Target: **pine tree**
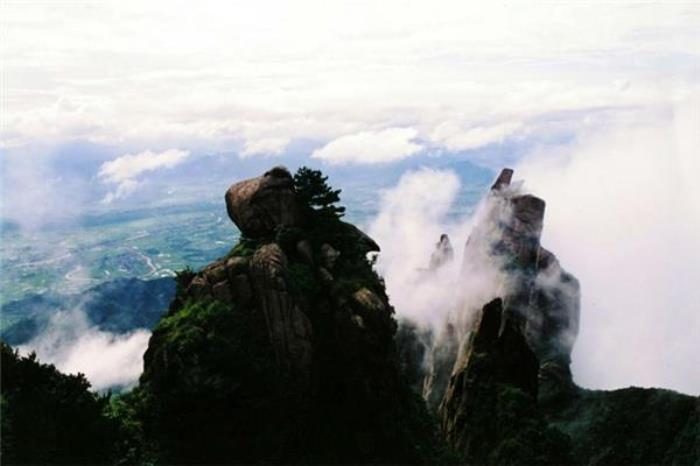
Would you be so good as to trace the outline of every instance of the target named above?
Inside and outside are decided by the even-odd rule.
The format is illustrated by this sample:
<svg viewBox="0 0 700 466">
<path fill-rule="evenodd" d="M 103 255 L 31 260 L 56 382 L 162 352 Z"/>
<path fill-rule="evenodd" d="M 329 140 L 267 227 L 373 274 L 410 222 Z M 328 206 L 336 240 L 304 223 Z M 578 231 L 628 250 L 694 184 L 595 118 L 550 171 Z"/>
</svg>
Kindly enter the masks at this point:
<svg viewBox="0 0 700 466">
<path fill-rule="evenodd" d="M 323 175 L 321 171 L 311 169 L 307 167 L 301 167 L 294 176 L 294 184 L 298 199 L 306 206 L 312 209 L 322 217 L 329 217 L 338 219 L 344 215 L 345 207 L 335 205 L 340 199 L 339 195 L 341 190 L 333 190 L 327 183 L 328 177 Z"/>
</svg>

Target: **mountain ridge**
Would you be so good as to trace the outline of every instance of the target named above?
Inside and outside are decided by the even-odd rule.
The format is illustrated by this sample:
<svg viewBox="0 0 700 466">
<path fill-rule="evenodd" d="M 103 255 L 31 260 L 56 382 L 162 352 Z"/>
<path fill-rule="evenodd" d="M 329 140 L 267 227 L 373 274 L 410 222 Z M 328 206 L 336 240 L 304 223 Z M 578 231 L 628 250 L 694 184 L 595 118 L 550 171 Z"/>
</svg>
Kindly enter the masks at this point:
<svg viewBox="0 0 700 466">
<path fill-rule="evenodd" d="M 73 400 L 98 399 L 88 404 L 87 416 L 113 436 L 114 442 L 80 461 L 121 464 L 322 463 L 606 464 L 637 463 L 690 464 L 700 462 L 700 399 L 659 389 L 584 390 L 571 379 L 570 356 L 578 330 L 580 285 L 539 242 L 546 203 L 511 184 L 512 172 L 504 169 L 488 194 L 466 246 L 461 271 L 463 279 L 486 268 L 495 279 L 478 301 L 457 293 L 458 303 L 438 333 L 430 333 L 410 321 L 397 321 L 382 279 L 373 268 L 379 245 L 355 226 L 343 221 L 339 195 L 318 170 L 300 170 L 294 175 L 277 166 L 260 176 L 233 184 L 224 197 L 230 218 L 244 234 L 228 254 L 197 271 L 187 269 L 177 274 L 175 296 L 155 326 L 144 359 L 144 370 L 137 388 L 106 400 L 89 394 L 84 379 L 65 379 L 81 396 L 60 401 L 74 410 Z M 26 418 L 32 398 L 52 389 L 48 381 L 35 390 L 16 374 L 2 384 L 3 438 L 9 432 L 13 441 L 1 453 L 13 463 L 45 461 L 45 456 L 37 456 L 28 430 L 16 431 L 3 420 Z M 3 344 L 3 363 L 23 368 L 15 374 L 43 371 L 46 380 L 63 380 L 53 369 L 41 366 L 31 357 L 23 359 Z M 71 424 L 72 438 L 46 439 L 41 451 L 70 451 L 90 438 Z M 429 270 L 453 260 L 448 239 L 441 238 Z M 72 420 L 64 417 L 37 429 L 50 429 Z"/>
</svg>

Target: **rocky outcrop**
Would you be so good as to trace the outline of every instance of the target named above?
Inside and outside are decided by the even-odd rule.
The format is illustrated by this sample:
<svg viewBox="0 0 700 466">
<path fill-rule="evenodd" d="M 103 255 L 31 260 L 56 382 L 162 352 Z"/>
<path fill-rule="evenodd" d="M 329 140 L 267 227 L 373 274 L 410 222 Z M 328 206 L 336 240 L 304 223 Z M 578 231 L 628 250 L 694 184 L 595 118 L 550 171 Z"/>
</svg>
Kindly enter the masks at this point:
<svg viewBox="0 0 700 466">
<path fill-rule="evenodd" d="M 454 324 L 448 322 L 438 336 L 434 343 L 428 344 L 424 351 L 429 352 L 428 361 L 426 365 L 427 369 L 422 380 L 422 388 L 421 393 L 427 404 L 429 411 L 436 414 L 443 401 L 459 352 L 460 344 L 460 340 Z"/>
<path fill-rule="evenodd" d="M 555 255 L 541 246 L 540 241 L 546 204 L 542 199 L 510 189 L 513 171 L 505 168 L 495 183 L 486 202 L 488 212 L 484 220 L 485 225 L 478 225 L 473 234 L 480 237 L 470 237 L 465 248 L 464 268 L 468 268 L 473 259 L 481 266 L 480 258 L 487 255 L 492 263 L 502 272 L 501 295 L 504 301 L 505 318 L 516 321 L 543 366 L 557 365 L 565 373 L 569 373 L 570 354 L 577 335 L 580 309 L 580 295 L 579 284 L 576 278 L 562 269 Z"/>
<path fill-rule="evenodd" d="M 580 286 L 575 277 L 563 270 L 555 255 L 540 245 L 545 208 L 545 202 L 534 196 L 520 194 L 519 188 L 511 186 L 512 170 L 504 170 L 494 184 L 485 202 L 481 222 L 476 225 L 466 245 L 463 268 L 465 279 L 490 267 L 498 282 L 493 291 L 501 296 L 476 311 L 476 318 L 454 319 L 446 324 L 459 343 L 435 344 L 431 352 L 433 365 L 426 379 L 432 390 L 423 392 L 429 407 L 435 407 L 436 391 L 443 394 L 437 411 L 443 435 L 468 464 L 692 464 L 700 459 L 700 421 L 698 399 L 664 390 L 631 388 L 612 391 L 592 391 L 579 388 L 573 382 L 570 369 L 570 357 L 579 327 Z M 449 380 L 443 391 L 439 380 L 449 366 Z M 465 305 L 458 310 L 469 317 L 475 312 Z"/>
<path fill-rule="evenodd" d="M 435 249 L 430 258 L 429 269 L 431 270 L 435 270 L 452 261 L 454 257 L 454 252 L 447 234 L 442 234 L 439 241 L 436 245 Z"/>
<path fill-rule="evenodd" d="M 275 167 L 259 177 L 242 181 L 232 185 L 226 193 L 225 198 L 228 215 L 245 237 L 252 238 L 260 238 L 274 234 L 276 228 L 282 226 L 296 227 L 301 226 L 302 222 L 301 208 L 298 204 L 294 191 L 294 179 L 285 167 Z"/>
<path fill-rule="evenodd" d="M 503 304 L 503 321 L 520 331 L 540 362 L 540 375 L 546 396 L 570 389 L 573 385 L 569 368 L 570 356 L 578 330 L 580 293 L 578 281 L 562 269 L 556 257 L 540 245 L 545 208 L 544 201 L 534 196 L 520 193 L 519 188 L 511 186 L 513 171 L 505 168 L 494 183 L 482 205 L 481 212 L 465 246 L 460 280 L 469 281 L 476 277 L 492 288 L 484 294 L 501 297 Z M 424 350 L 427 354 L 422 394 L 432 412 L 437 412 L 445 397 L 450 378 L 461 369 L 458 362 L 471 351 L 471 339 L 478 326 L 478 320 L 473 317 L 480 314 L 483 303 L 475 302 L 472 296 L 464 296 L 458 305 L 448 313 L 448 319 Z M 450 241 L 442 237 L 431 259 L 431 269 L 442 263 Z"/>
<path fill-rule="evenodd" d="M 174 399 L 178 403 L 153 403 L 154 432 L 171 432 L 154 440 L 170 453 L 165 462 L 305 462 L 406 463 L 424 460 L 437 449 L 432 425 L 402 376 L 394 340 L 397 327 L 383 283 L 367 259 L 367 254 L 380 250 L 377 244 L 357 227 L 339 220 L 328 208 L 319 213 L 310 205 L 301 206 L 307 223 L 301 222 L 293 211 L 298 202 L 288 171 L 275 168 L 261 177 L 234 184 L 226 195 L 230 215 L 245 236 L 229 255 L 196 272 L 179 276 L 178 294 L 167 316 L 155 330 L 146 353 L 141 387 L 153 396 L 149 400 Z M 189 429 L 181 423 L 195 421 L 200 424 Z"/>
<path fill-rule="evenodd" d="M 470 459 L 480 458 L 484 451 L 491 451 L 501 439 L 482 437 L 479 433 L 480 429 L 484 429 L 483 420 L 484 408 L 494 402 L 492 397 L 501 386 L 508 386 L 520 391 L 533 403 L 537 396 L 539 367 L 537 358 L 528 345 L 520 330 L 513 320 L 503 320 L 504 312 L 502 299 L 496 299 L 483 307 L 476 330 L 458 358 L 440 409 L 442 429 L 449 443 Z"/>
<path fill-rule="evenodd" d="M 251 262 L 251 278 L 255 288 L 256 305 L 264 314 L 270 341 L 275 351 L 278 362 L 283 370 L 289 371 L 302 386 L 309 386 L 313 351 L 312 346 L 312 327 L 309 318 L 301 309 L 299 301 L 289 291 L 286 277 L 287 269 L 287 259 L 285 254 L 276 242 L 260 247 L 253 256 Z"/>
<path fill-rule="evenodd" d="M 370 237 L 358 228 L 350 223 L 344 222 L 339 222 L 339 227 L 343 236 L 356 245 L 359 251 L 363 254 L 380 251 L 380 246 Z"/>
</svg>

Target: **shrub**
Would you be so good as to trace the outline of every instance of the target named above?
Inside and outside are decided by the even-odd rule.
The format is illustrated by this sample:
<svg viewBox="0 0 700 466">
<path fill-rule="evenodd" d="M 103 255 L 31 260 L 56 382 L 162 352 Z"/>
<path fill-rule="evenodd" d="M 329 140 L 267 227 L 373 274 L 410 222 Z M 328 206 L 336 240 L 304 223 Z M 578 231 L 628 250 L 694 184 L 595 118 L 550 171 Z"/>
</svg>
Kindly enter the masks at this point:
<svg viewBox="0 0 700 466">
<path fill-rule="evenodd" d="M 90 385 L 83 374 L 73 375 L 62 374 L 52 365 L 39 363 L 34 353 L 27 356 L 21 356 L 9 346 L 0 341 L 2 369 L 1 373 L 2 401 L 1 405 L 2 431 L 2 462 L 6 464 L 19 463 L 43 464 L 48 463 L 94 464 L 110 462 L 112 454 L 112 442 L 117 430 L 116 422 L 103 414 L 108 403 L 108 396 L 95 394 L 89 390 Z"/>
</svg>

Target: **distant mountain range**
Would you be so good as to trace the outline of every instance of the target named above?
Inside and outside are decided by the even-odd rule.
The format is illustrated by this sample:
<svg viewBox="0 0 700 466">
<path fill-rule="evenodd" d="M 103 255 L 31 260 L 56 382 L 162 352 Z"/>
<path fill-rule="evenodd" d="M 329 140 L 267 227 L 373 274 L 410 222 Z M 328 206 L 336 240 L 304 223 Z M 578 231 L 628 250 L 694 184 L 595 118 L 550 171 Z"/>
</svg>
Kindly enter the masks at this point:
<svg viewBox="0 0 700 466">
<path fill-rule="evenodd" d="M 114 333 L 125 333 L 138 328 L 152 328 L 166 310 L 175 293 L 175 281 L 169 277 L 150 280 L 144 280 L 133 278 L 121 278 L 106 282 L 79 293 L 69 294 L 48 293 L 42 294 L 31 294 L 21 299 L 9 302 L 2 307 L 3 327 L 0 333 L 0 338 L 8 344 L 17 345 L 27 343 L 47 329 L 52 317 L 58 313 L 79 308 L 84 311 L 90 323 L 102 330 Z"/>
</svg>

